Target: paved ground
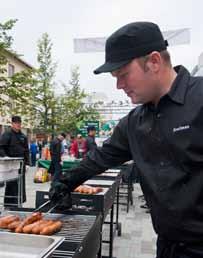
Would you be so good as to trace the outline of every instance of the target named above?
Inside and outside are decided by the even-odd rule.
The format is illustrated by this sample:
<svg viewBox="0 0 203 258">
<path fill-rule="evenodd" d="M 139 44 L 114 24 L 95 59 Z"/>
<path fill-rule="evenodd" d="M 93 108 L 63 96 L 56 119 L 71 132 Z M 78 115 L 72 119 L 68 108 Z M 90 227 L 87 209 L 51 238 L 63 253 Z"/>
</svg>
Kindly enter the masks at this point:
<svg viewBox="0 0 203 258">
<path fill-rule="evenodd" d="M 155 258 L 155 248 L 156 236 L 152 228 L 151 222 L 149 214 L 146 214 L 143 209 L 140 208 L 141 201 L 137 198 L 141 193 L 139 185 L 135 183 L 134 187 L 133 198 L 134 204 L 130 208 L 129 213 L 126 213 L 126 207 L 121 205 L 120 209 L 119 220 L 122 224 L 122 236 L 116 236 L 114 240 L 114 247 L 113 256 L 119 258 Z M 45 191 L 49 189 L 49 183 L 37 184 L 33 182 L 33 177 L 35 168 L 31 168 L 28 172 L 26 176 L 27 186 L 26 185 L 27 198 L 27 202 L 22 206 L 27 207 L 35 207 L 35 194 L 36 190 L 45 190 Z M 107 246 L 103 246 L 103 254 L 108 254 Z"/>
<path fill-rule="evenodd" d="M 117 236 L 114 241 L 114 245 L 113 256 L 119 258 L 155 258 L 156 236 L 152 228 L 151 220 L 150 215 L 145 213 L 143 209 L 140 208 L 141 201 L 137 198 L 141 193 L 140 189 L 139 184 L 135 184 L 134 186 L 133 199 L 134 203 L 132 207 L 131 205 L 128 214 L 125 206 L 121 206 L 120 210 L 119 219 L 122 224 L 122 236 L 120 237 Z M 107 254 L 107 252 L 104 253 Z"/>
</svg>

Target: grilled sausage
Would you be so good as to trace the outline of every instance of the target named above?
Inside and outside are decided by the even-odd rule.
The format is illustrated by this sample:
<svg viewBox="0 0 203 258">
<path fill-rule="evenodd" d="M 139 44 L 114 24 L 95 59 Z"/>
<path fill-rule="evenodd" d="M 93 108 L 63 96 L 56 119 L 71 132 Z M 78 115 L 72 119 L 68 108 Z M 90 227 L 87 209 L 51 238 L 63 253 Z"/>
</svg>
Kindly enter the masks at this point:
<svg viewBox="0 0 203 258">
<path fill-rule="evenodd" d="M 94 187 L 96 191 L 96 193 L 102 192 L 104 190 L 100 187 Z"/>
<path fill-rule="evenodd" d="M 15 230 L 15 233 L 23 233 L 23 227 L 25 227 L 27 225 L 34 223 L 34 222 L 42 219 L 42 214 L 40 212 L 36 212 L 25 218 Z"/>
<path fill-rule="evenodd" d="M 47 226 L 51 225 L 53 222 L 53 220 L 43 220 L 40 224 L 35 226 L 35 227 L 32 228 L 32 232 L 30 233 L 35 234 L 40 234 L 40 230 L 41 231 Z"/>
<path fill-rule="evenodd" d="M 74 192 L 80 192 L 81 191 L 81 187 L 83 186 L 77 186 L 79 187 L 75 188 Z"/>
<path fill-rule="evenodd" d="M 86 194 L 95 194 L 100 192 L 104 190 L 100 187 L 94 187 L 87 185 L 83 185 L 79 186 L 73 191 Z"/>
<path fill-rule="evenodd" d="M 94 192 L 94 188 L 92 187 L 88 189 L 87 194 L 93 194 Z"/>
<path fill-rule="evenodd" d="M 14 216 L 15 215 L 9 215 L 1 217 L 0 218 L 0 222 L 4 220 Z"/>
<path fill-rule="evenodd" d="M 44 229 L 40 231 L 40 235 L 50 235 L 54 234 L 54 233 L 59 231 L 60 230 L 62 226 L 62 222 L 60 221 L 56 221 L 54 222 L 50 225 L 45 227 Z"/>
<path fill-rule="evenodd" d="M 25 225 L 26 225 L 30 224 L 34 222 L 42 219 L 42 214 L 40 212 L 36 212 L 34 213 L 33 213 L 29 216 L 25 218 L 24 223 L 25 221 Z"/>
<path fill-rule="evenodd" d="M 29 224 L 23 227 L 23 233 L 29 234 L 32 233 L 32 229 L 36 226 L 41 224 L 44 220 L 39 220 L 31 224 Z"/>
<path fill-rule="evenodd" d="M 13 215 L 8 215 L 10 216 L 6 216 L 2 218 L 1 217 L 0 224 L 0 228 L 7 228 L 9 224 L 15 221 L 19 221 L 17 220 L 21 219 L 17 216 Z"/>
<path fill-rule="evenodd" d="M 21 221 L 19 220 L 17 221 L 15 221 L 9 224 L 7 228 L 12 231 L 16 231 L 14 230 L 20 225 Z"/>
<path fill-rule="evenodd" d="M 21 221 L 21 222 L 15 229 L 15 233 L 23 233 L 23 228 L 25 225 L 23 221 Z"/>
<path fill-rule="evenodd" d="M 83 193 L 90 194 L 92 194 L 92 187 L 87 185 L 85 185 L 83 191 Z"/>
<path fill-rule="evenodd" d="M 95 186 L 92 190 L 92 194 L 96 194 L 97 192 L 96 188 Z"/>
</svg>

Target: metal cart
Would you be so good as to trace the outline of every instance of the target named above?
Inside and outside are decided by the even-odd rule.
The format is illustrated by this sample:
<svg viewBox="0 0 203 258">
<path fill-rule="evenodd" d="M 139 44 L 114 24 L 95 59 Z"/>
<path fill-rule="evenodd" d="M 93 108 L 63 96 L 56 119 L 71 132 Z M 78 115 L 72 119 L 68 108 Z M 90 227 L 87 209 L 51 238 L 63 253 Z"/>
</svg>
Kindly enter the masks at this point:
<svg viewBox="0 0 203 258">
<path fill-rule="evenodd" d="M 6 187 L 7 182 L 15 180 L 17 180 L 18 184 L 18 192 L 17 196 L 5 196 L 4 192 L 1 191 L 1 193 L 0 197 L 3 198 L 2 203 L 0 200 L 0 205 L 2 206 L 2 210 L 4 209 L 4 205 L 6 205 L 3 200 L 4 200 L 4 197 L 12 198 L 16 198 L 17 199 L 17 203 L 16 206 L 18 207 L 22 207 L 23 193 L 22 189 L 23 183 L 23 158 L 13 157 L 1 157 L 0 160 L 0 183 L 4 183 Z"/>
</svg>

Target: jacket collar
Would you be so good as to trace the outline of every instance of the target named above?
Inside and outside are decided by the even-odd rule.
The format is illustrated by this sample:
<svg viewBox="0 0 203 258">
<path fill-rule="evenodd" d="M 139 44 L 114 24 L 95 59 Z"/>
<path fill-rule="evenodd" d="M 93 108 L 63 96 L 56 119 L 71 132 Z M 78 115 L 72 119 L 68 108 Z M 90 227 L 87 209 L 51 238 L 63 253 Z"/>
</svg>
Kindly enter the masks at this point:
<svg viewBox="0 0 203 258">
<path fill-rule="evenodd" d="M 190 74 L 186 68 L 182 66 L 176 66 L 174 68 L 177 73 L 177 75 L 174 81 L 170 90 L 167 94 L 168 95 L 170 99 L 177 103 L 182 104 L 184 104 L 186 92 L 188 87 L 188 83 L 190 78 Z"/>
</svg>

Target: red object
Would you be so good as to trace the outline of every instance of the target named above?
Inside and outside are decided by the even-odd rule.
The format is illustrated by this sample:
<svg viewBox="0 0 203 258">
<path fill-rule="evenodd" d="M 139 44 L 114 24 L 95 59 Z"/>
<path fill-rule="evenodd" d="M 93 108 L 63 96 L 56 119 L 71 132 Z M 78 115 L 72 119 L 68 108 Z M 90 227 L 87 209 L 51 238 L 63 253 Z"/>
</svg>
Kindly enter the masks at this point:
<svg viewBox="0 0 203 258">
<path fill-rule="evenodd" d="M 75 140 L 71 143 L 70 150 L 70 154 L 75 157 L 78 155 L 78 144 L 76 140 Z"/>
<path fill-rule="evenodd" d="M 74 140 L 71 145 L 70 148 L 70 155 L 74 156 L 76 158 L 80 158 L 79 155 L 79 145 L 77 141 L 78 140 Z M 82 158 L 83 156 L 83 159 L 86 154 L 86 142 L 84 139 L 81 144 L 82 146 L 82 151 L 83 149 L 82 153 L 83 151 Z"/>
</svg>

